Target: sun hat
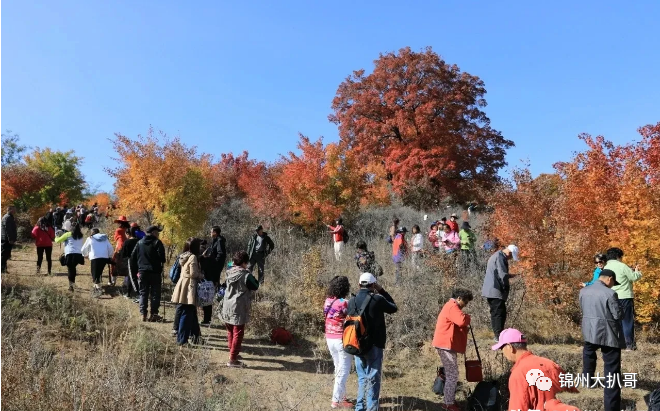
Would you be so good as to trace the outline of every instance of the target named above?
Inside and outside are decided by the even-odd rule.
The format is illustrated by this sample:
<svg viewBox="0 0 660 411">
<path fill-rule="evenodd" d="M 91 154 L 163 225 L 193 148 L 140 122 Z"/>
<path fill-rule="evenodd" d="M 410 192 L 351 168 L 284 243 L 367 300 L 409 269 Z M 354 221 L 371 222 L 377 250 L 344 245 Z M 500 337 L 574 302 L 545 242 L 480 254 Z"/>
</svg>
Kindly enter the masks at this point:
<svg viewBox="0 0 660 411">
<path fill-rule="evenodd" d="M 512 244 L 507 247 L 507 248 L 511 253 L 514 261 L 518 261 L 519 259 L 519 248 L 515 245 Z"/>
<path fill-rule="evenodd" d="M 509 328 L 502 331 L 499 336 L 498 343 L 492 346 L 491 349 L 495 351 L 501 349 L 504 345 L 514 343 L 527 343 L 527 338 L 518 330 L 513 328 Z"/>
<path fill-rule="evenodd" d="M 369 273 L 364 273 L 360 275 L 359 282 L 362 285 L 368 285 L 376 283 L 377 281 L 376 277 L 373 274 Z"/>
<path fill-rule="evenodd" d="M 161 232 L 162 230 L 163 229 L 155 225 L 154 225 L 147 227 L 146 233 L 153 233 L 151 232 L 156 231 Z"/>
<path fill-rule="evenodd" d="M 114 220 L 114 223 L 129 222 L 126 216 L 120 216 L 118 219 Z"/>
</svg>

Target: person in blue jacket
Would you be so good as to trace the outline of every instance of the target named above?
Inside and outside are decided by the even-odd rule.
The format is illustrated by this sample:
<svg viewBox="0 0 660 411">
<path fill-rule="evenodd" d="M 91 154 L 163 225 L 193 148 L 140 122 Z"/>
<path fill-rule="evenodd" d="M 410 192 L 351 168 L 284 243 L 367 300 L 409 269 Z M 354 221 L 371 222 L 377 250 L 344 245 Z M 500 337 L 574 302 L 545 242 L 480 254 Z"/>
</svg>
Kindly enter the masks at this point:
<svg viewBox="0 0 660 411">
<path fill-rule="evenodd" d="M 585 283 L 581 283 L 581 287 L 584 287 L 589 286 L 596 282 L 607 261 L 607 259 L 605 255 L 600 253 L 596 254 L 594 258 L 596 267 L 594 271 L 592 279 L 589 282 Z"/>
</svg>

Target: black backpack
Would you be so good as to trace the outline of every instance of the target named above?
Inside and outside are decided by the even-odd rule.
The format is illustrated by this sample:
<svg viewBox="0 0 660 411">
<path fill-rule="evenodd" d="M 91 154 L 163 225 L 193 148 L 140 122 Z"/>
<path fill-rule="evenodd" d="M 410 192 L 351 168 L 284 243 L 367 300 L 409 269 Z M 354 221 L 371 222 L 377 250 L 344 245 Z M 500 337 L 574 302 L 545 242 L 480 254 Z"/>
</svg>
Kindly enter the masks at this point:
<svg viewBox="0 0 660 411">
<path fill-rule="evenodd" d="M 343 230 L 342 237 L 344 244 L 348 244 L 350 237 L 348 231 L 344 228 Z"/>
<path fill-rule="evenodd" d="M 500 411 L 501 407 L 501 399 L 499 393 L 497 381 L 481 381 L 476 386 L 474 390 L 467 399 L 467 411 Z"/>
<path fill-rule="evenodd" d="M 646 396 L 645 395 L 644 399 L 648 407 L 648 411 L 660 411 L 660 388 L 658 388 Z"/>
</svg>

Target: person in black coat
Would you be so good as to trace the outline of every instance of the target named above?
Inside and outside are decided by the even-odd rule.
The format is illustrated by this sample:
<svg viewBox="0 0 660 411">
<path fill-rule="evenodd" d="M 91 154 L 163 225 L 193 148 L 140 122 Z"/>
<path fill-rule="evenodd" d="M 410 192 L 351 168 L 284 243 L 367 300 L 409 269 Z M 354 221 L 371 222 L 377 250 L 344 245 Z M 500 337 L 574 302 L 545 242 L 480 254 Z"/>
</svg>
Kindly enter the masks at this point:
<svg viewBox="0 0 660 411">
<path fill-rule="evenodd" d="M 216 290 L 218 289 L 220 281 L 221 273 L 224 267 L 226 260 L 226 241 L 225 237 L 221 235 L 221 228 L 218 226 L 212 226 L 211 233 L 212 241 L 205 249 L 200 259 L 205 279 L 213 282 Z M 212 318 L 212 305 L 203 307 L 204 315 L 202 325 L 209 325 Z"/>
<path fill-rule="evenodd" d="M 147 309 L 150 302 L 150 314 L 149 321 L 154 322 L 163 320 L 158 314 L 160 305 L 161 281 L 161 275 L 166 258 L 164 245 L 159 239 L 160 228 L 156 226 L 150 226 L 146 232 L 146 236 L 138 242 L 131 254 L 131 267 L 137 267 L 140 292 L 140 311 L 143 317 L 143 321 L 147 321 Z"/>
<path fill-rule="evenodd" d="M 1 228 L 1 273 L 7 273 L 7 262 L 11 257 L 12 249 L 17 240 L 17 228 L 14 216 L 15 211 L 15 207 L 9 206 L 7 210 L 7 214 L 2 217 Z"/>
</svg>

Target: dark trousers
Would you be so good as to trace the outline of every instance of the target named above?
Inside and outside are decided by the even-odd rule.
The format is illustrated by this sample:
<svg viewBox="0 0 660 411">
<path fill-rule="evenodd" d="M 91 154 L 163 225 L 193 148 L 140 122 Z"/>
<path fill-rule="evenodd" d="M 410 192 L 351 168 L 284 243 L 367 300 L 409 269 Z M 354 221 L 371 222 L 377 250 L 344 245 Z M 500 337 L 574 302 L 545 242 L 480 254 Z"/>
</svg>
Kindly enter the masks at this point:
<svg viewBox="0 0 660 411">
<path fill-rule="evenodd" d="M 183 307 L 185 307 L 181 304 L 177 304 L 176 306 L 174 319 L 173 324 L 173 330 L 178 332 L 179 328 L 180 319 L 183 311 Z"/>
<path fill-rule="evenodd" d="M 265 260 L 265 256 L 261 254 L 255 254 L 250 258 L 248 269 L 252 272 L 255 265 L 257 266 L 258 270 L 258 280 L 260 284 L 264 284 L 264 274 Z"/>
<path fill-rule="evenodd" d="M 619 299 L 619 304 L 622 314 L 622 325 L 624 337 L 625 338 L 626 348 L 631 349 L 635 349 L 636 347 L 634 331 L 634 301 L 631 297 L 630 299 Z"/>
<path fill-rule="evenodd" d="M 159 273 L 145 271 L 139 273 L 140 302 L 139 301 L 140 309 L 140 313 L 143 315 L 147 315 L 149 301 L 151 305 L 151 315 L 157 315 L 159 310 L 161 294 L 161 278 Z"/>
<path fill-rule="evenodd" d="M 1 244 L 1 270 L 3 273 L 6 272 L 7 268 L 7 261 L 11 258 L 11 254 L 13 246 L 14 245 L 6 241 L 2 241 Z"/>
<path fill-rule="evenodd" d="M 100 258 L 96 259 L 91 259 L 91 273 L 94 284 L 100 284 L 102 275 L 108 261 L 106 258 Z"/>
<path fill-rule="evenodd" d="M 179 326 L 177 336 L 177 343 L 180 345 L 186 344 L 191 336 L 194 341 L 201 336 L 201 332 L 197 315 L 197 307 L 194 305 L 189 305 L 177 304 L 177 311 L 181 305 L 181 313 L 179 321 Z"/>
<path fill-rule="evenodd" d="M 505 325 L 507 315 L 506 308 L 506 304 L 505 300 L 500 299 L 496 298 L 487 298 L 488 303 L 490 308 L 491 324 L 494 334 L 495 338 L 498 339 L 500 334 L 503 330 Z"/>
<path fill-rule="evenodd" d="M 39 268 L 40 270 L 43 260 L 44 253 L 45 253 L 47 264 L 48 271 L 49 275 L 51 273 L 52 265 L 52 257 L 51 259 L 52 251 L 52 246 L 48 246 L 50 247 L 37 247 L 37 268 Z"/>
<path fill-rule="evenodd" d="M 600 349 L 603 357 L 604 365 L 605 386 L 604 393 L 604 407 L 605 411 L 621 411 L 621 389 L 617 381 L 621 381 L 621 349 L 585 342 L 583 348 L 583 375 L 588 375 L 590 379 L 590 387 L 594 382 L 593 378 L 596 372 L 597 355 L 596 351 Z M 610 389 L 607 383 L 609 374 L 620 374 L 617 380 L 615 376 L 612 381 L 616 382 Z M 598 384 L 595 388 L 599 387 Z"/>
<path fill-rule="evenodd" d="M 77 264 L 75 263 L 69 263 L 67 265 L 68 279 L 70 283 L 75 283 L 75 279 L 77 274 L 77 268 L 76 270 Z"/>
<path fill-rule="evenodd" d="M 213 304 L 206 306 L 203 307 L 203 322 L 206 323 L 210 323 L 212 319 L 212 310 Z"/>
</svg>

